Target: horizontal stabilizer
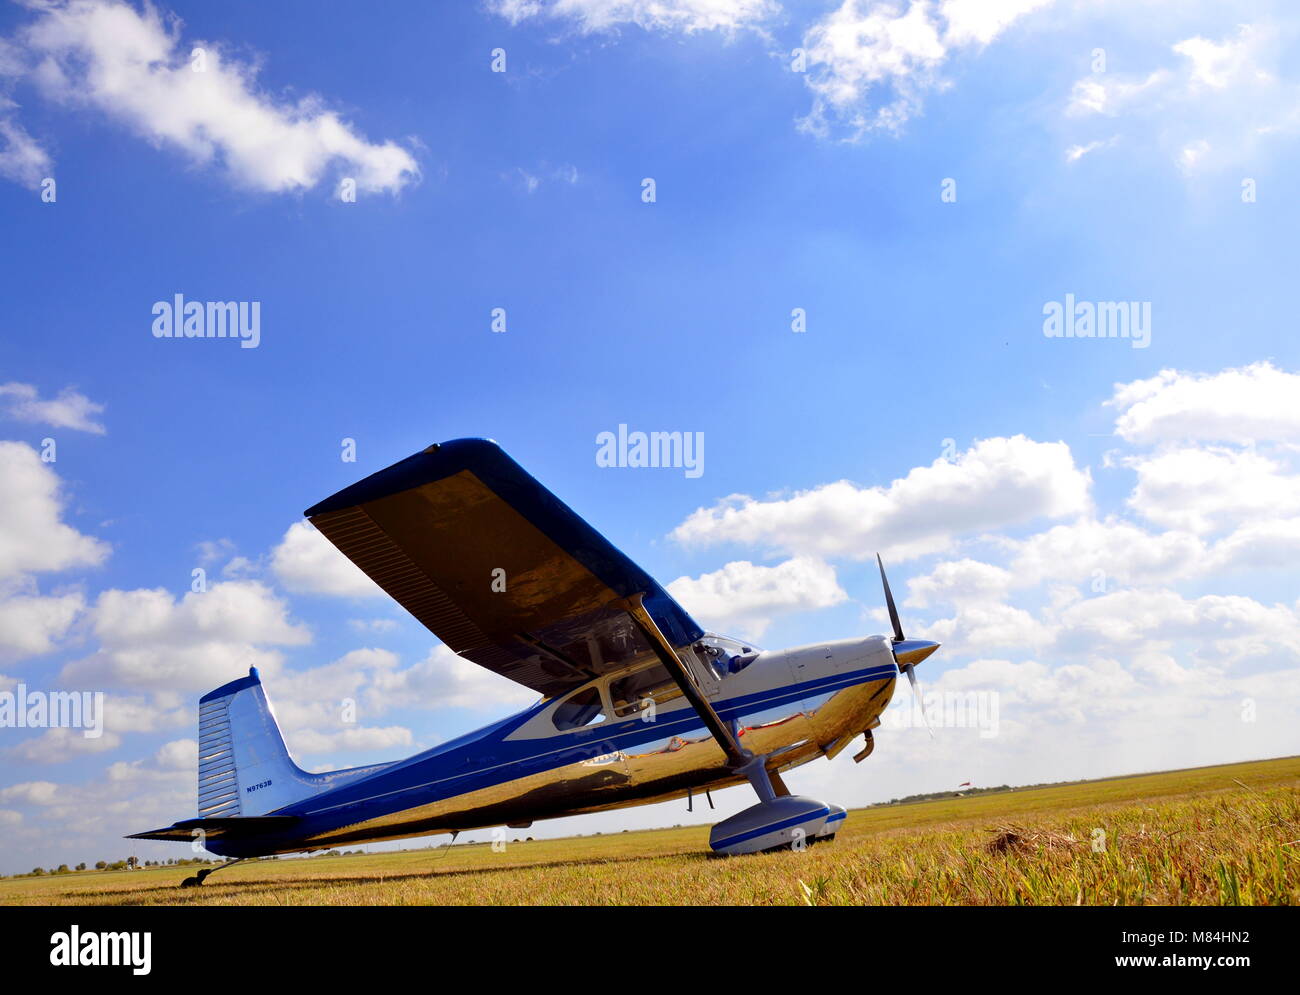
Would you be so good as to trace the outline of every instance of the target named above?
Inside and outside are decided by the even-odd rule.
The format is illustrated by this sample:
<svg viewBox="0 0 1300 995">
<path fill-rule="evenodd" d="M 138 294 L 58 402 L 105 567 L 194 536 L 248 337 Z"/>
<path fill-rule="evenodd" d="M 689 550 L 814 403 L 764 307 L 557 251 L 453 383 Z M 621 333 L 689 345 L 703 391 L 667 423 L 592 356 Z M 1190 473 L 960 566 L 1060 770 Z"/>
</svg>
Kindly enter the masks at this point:
<svg viewBox="0 0 1300 995">
<path fill-rule="evenodd" d="M 176 841 L 187 841 L 197 838 L 198 832 L 209 838 L 248 838 L 278 833 L 288 829 L 299 820 L 294 816 L 251 816 L 247 817 L 220 817 L 183 820 L 165 828 L 131 835 L 125 838 Z"/>
</svg>

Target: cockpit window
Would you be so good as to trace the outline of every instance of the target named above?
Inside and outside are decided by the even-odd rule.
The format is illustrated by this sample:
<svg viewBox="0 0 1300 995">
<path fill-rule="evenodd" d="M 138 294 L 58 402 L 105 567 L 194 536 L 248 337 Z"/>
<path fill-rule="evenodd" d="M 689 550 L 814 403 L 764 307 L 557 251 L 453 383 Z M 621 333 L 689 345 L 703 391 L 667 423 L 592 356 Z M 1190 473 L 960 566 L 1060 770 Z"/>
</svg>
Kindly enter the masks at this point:
<svg viewBox="0 0 1300 995">
<path fill-rule="evenodd" d="M 610 681 L 610 696 L 615 716 L 622 717 L 640 712 L 653 700 L 656 706 L 681 696 L 680 690 L 664 666 L 658 665 Z"/>
<path fill-rule="evenodd" d="M 558 706 L 554 711 L 553 722 L 558 730 L 568 730 L 585 727 L 600 721 L 604 718 L 604 709 L 599 687 L 593 686 L 577 693 Z"/>
</svg>

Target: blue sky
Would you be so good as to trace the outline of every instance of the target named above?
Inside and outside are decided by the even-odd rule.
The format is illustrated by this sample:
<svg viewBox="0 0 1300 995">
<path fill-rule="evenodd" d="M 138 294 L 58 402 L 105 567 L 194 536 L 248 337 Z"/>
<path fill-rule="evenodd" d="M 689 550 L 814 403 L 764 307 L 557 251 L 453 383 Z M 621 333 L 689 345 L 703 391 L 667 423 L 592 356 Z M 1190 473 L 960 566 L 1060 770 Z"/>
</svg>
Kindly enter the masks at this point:
<svg viewBox="0 0 1300 995">
<path fill-rule="evenodd" d="M 109 705 L 103 738 L 0 728 L 0 871 L 126 855 L 124 835 L 190 815 L 195 697 L 258 662 L 300 762 L 318 769 L 400 757 L 497 717 L 522 699 L 512 687 L 438 652 L 435 640 L 295 522 L 310 503 L 438 439 L 489 436 L 672 590 L 704 623 L 777 647 L 882 629 L 872 556 L 883 550 L 910 629 L 946 642 L 924 667 L 933 689 L 1000 693 L 1003 732 L 894 730 L 866 765 L 818 762 L 793 780 L 847 805 L 975 781 L 1023 783 L 1296 752 L 1300 625 L 1290 553 L 1300 548 L 1300 388 L 1293 316 L 1295 201 L 1290 192 L 1300 114 L 1295 15 L 1285 4 L 935 3 L 584 0 L 392 6 L 326 16 L 310 3 L 137 6 L 88 1 L 0 7 L 0 210 L 4 223 L 0 411 L 7 523 L 0 523 L 0 687 L 103 689 Z M 151 308 L 175 296 L 261 303 L 260 343 L 154 338 Z M 618 428 L 704 433 L 705 472 L 597 467 L 595 436 Z M 1150 302 L 1151 340 L 1046 338 L 1042 309 L 1069 294 L 1079 301 Z M 685 821 L 677 804 L 536 827 L 566 833 Z M 342 694 L 363 702 L 358 729 L 330 719 Z M 181 856 L 161 843 L 138 847 L 141 857 Z M 359 180 L 355 203 L 338 195 L 345 177 Z M 356 463 L 340 460 L 342 439 L 356 439 Z M 507 331 L 491 331 L 492 309 L 506 309 Z M 186 596 L 200 566 L 209 591 Z"/>
</svg>

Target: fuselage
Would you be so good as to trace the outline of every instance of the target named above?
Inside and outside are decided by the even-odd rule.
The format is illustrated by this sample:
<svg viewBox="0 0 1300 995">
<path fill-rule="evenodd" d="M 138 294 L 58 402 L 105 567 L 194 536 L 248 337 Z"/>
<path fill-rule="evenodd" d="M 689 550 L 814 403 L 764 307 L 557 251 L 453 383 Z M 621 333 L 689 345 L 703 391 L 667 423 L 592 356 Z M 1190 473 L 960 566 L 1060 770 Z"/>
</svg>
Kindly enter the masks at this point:
<svg viewBox="0 0 1300 995">
<path fill-rule="evenodd" d="M 335 773 L 330 789 L 275 810 L 274 815 L 295 816 L 292 831 L 254 839 L 211 839 L 208 850 L 234 857 L 330 848 L 343 845 L 505 825 L 523 827 L 534 821 L 661 801 L 743 782 L 730 768 L 720 746 L 656 660 L 647 658 L 455 740 L 396 763 Z M 693 676 L 718 715 L 733 727 L 745 751 L 766 757 L 769 771 L 781 772 L 822 756 L 834 756 L 856 736 L 875 727 L 893 692 L 899 672 L 888 637 L 878 636 L 821 643 L 780 651 L 759 651 L 734 639 L 708 634 L 684 653 Z"/>
</svg>

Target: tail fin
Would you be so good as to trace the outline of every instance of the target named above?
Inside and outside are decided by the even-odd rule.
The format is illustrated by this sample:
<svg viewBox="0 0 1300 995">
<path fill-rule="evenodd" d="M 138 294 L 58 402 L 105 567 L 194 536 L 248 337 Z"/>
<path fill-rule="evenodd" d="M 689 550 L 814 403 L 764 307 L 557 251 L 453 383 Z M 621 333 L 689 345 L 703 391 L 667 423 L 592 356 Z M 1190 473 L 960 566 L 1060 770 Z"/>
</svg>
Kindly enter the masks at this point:
<svg viewBox="0 0 1300 995">
<path fill-rule="evenodd" d="M 300 769 L 288 752 L 255 668 L 251 668 L 248 676 L 222 686 L 200 698 L 199 725 L 198 812 L 200 818 L 263 815 L 316 793 L 323 787 L 318 777 Z"/>
<path fill-rule="evenodd" d="M 313 774 L 300 768 L 290 756 L 255 667 L 250 669 L 249 675 L 217 688 L 200 698 L 199 721 L 198 814 L 201 819 L 259 816 L 272 813 L 301 800 L 363 778 L 393 765 L 389 762 Z"/>
</svg>

